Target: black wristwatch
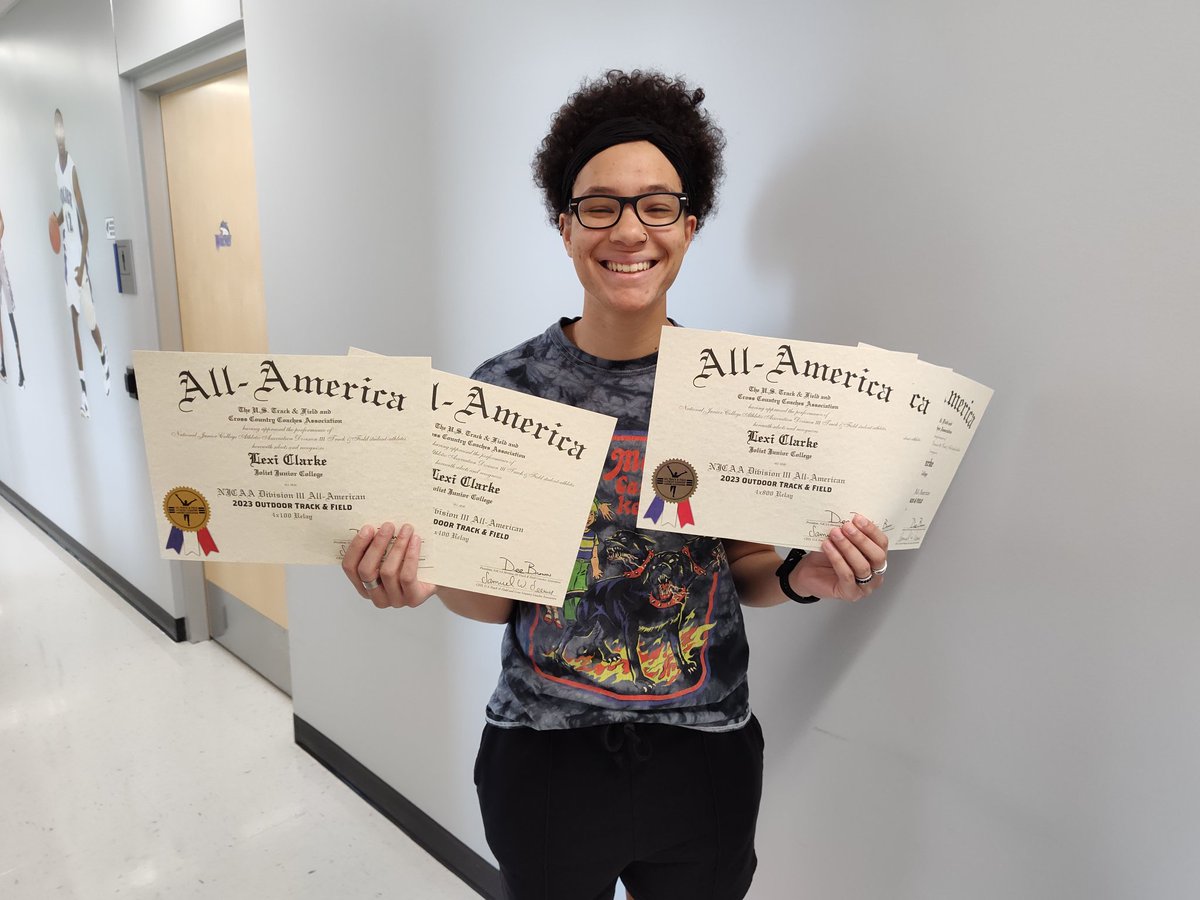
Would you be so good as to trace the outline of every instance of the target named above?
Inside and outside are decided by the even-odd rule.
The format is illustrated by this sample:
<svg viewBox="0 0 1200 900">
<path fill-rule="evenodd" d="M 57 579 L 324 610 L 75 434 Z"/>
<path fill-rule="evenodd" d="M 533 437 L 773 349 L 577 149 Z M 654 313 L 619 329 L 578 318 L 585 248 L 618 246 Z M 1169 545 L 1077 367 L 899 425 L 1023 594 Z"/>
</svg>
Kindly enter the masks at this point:
<svg viewBox="0 0 1200 900">
<path fill-rule="evenodd" d="M 789 584 L 789 576 L 802 558 L 806 555 L 806 551 L 801 549 L 792 549 L 782 563 L 777 569 L 775 574 L 779 579 L 781 591 L 794 602 L 805 604 L 818 602 L 821 598 L 816 596 L 803 596 L 796 593 Z"/>
</svg>

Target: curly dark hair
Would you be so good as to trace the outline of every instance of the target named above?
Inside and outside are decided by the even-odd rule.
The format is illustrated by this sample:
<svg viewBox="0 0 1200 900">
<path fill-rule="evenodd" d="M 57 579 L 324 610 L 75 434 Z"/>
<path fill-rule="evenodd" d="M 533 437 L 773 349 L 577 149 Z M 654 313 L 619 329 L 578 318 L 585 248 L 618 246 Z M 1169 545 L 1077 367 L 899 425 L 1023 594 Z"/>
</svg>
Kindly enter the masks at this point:
<svg viewBox="0 0 1200 900">
<path fill-rule="evenodd" d="M 542 192 L 545 206 L 551 224 L 557 226 L 559 216 L 567 207 L 571 197 L 565 195 L 562 183 L 566 168 L 581 140 L 599 123 L 622 117 L 637 117 L 651 121 L 671 133 L 686 158 L 692 182 L 687 188 L 689 199 L 688 211 L 697 218 L 697 231 L 716 206 L 717 189 L 724 175 L 722 155 L 726 144 L 724 133 L 700 106 L 706 95 L 700 87 L 692 88 L 680 77 L 670 78 L 657 71 L 632 71 L 610 70 L 599 78 L 584 82 L 556 113 L 532 163 L 534 181 Z"/>
</svg>

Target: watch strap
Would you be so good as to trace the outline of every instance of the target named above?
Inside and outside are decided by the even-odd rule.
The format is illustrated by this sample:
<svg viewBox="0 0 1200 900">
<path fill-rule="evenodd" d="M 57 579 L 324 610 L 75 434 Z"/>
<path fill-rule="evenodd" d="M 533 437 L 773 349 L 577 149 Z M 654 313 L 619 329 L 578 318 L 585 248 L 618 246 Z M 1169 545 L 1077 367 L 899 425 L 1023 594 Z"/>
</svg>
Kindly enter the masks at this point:
<svg viewBox="0 0 1200 900">
<path fill-rule="evenodd" d="M 779 580 L 781 590 L 787 597 L 797 603 L 806 604 L 818 602 L 821 598 L 816 596 L 801 596 L 793 590 L 789 582 L 790 575 L 807 551 L 800 549 L 791 549 L 775 573 Z"/>
</svg>

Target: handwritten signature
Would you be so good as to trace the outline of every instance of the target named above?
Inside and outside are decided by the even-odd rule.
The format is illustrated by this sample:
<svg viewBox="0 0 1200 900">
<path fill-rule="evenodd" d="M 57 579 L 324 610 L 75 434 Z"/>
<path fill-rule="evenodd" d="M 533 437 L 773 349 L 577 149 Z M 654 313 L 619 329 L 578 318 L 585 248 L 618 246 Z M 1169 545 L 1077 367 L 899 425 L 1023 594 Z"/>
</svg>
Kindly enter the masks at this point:
<svg viewBox="0 0 1200 900">
<path fill-rule="evenodd" d="M 557 592 L 553 586 L 538 585 L 519 574 L 515 572 L 507 573 L 498 577 L 493 575 L 490 571 L 485 569 L 482 573 L 480 580 L 480 585 L 524 592 L 535 596 L 544 597 L 554 596 Z"/>
<path fill-rule="evenodd" d="M 501 557 L 502 567 L 505 572 L 534 576 L 547 576 L 549 573 L 539 571 L 533 562 L 526 561 L 524 567 L 517 566 L 514 562 L 506 557 Z"/>
</svg>

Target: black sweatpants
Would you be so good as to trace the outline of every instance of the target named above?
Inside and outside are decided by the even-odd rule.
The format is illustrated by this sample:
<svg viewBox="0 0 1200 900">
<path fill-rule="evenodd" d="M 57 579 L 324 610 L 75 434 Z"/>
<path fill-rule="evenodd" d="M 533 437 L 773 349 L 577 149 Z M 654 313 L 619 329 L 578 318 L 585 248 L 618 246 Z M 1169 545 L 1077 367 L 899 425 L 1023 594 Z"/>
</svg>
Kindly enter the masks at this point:
<svg viewBox="0 0 1200 900">
<path fill-rule="evenodd" d="M 762 788 L 763 738 L 758 720 L 752 716 L 746 727 L 726 732 L 707 732 L 666 725 L 613 725 L 553 731 L 485 726 L 474 772 L 488 844 L 499 861 L 506 897 L 510 900 L 611 900 L 619 876 L 636 900 L 741 900 L 747 892 L 756 866 L 754 835 Z"/>
</svg>

